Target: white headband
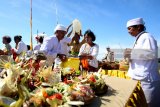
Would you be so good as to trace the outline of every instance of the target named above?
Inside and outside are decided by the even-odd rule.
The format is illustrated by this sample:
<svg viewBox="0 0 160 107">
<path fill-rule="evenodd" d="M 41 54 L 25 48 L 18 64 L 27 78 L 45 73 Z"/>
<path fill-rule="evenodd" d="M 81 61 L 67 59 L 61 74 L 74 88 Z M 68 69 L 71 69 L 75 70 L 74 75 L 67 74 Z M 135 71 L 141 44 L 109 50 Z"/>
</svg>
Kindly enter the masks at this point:
<svg viewBox="0 0 160 107">
<path fill-rule="evenodd" d="M 134 18 L 136 19 L 132 19 L 128 21 L 126 27 L 128 27 L 136 25 L 144 25 L 145 23 L 143 20 L 143 18 Z"/>
<path fill-rule="evenodd" d="M 66 31 L 67 33 L 67 29 L 64 25 L 60 24 L 59 24 L 55 27 L 54 32 L 56 32 L 57 30 Z"/>
</svg>

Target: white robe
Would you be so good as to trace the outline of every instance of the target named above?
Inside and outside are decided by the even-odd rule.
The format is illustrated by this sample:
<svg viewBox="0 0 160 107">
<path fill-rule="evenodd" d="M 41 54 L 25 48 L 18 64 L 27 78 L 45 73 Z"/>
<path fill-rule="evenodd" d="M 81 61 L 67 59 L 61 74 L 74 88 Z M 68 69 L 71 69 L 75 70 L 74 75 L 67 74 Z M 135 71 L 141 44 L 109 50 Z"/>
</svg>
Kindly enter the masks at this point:
<svg viewBox="0 0 160 107">
<path fill-rule="evenodd" d="M 21 40 L 18 44 L 17 49 L 14 49 L 17 54 L 22 54 L 20 53 L 25 52 L 29 49 L 27 49 L 27 45 L 22 41 Z"/>
<path fill-rule="evenodd" d="M 87 49 L 86 46 L 87 44 L 86 43 L 82 45 L 79 52 L 78 56 L 85 54 L 84 53 L 92 56 L 94 58 L 91 60 L 89 60 L 89 65 L 94 67 L 97 68 L 98 68 L 98 60 L 96 59 L 98 55 L 99 51 L 99 47 L 96 43 L 93 47 L 90 47 L 90 49 Z"/>
<path fill-rule="evenodd" d="M 59 42 L 56 36 L 52 36 L 50 37 L 46 37 L 44 40 L 42 45 L 41 46 L 40 51 L 44 53 L 46 56 L 49 62 L 49 64 L 50 66 L 52 62 L 53 64 L 54 59 L 56 58 L 57 54 L 63 54 L 67 55 L 69 53 L 65 50 L 67 50 L 67 43 L 70 43 L 71 42 L 71 38 L 65 37 L 60 41 Z"/>
<path fill-rule="evenodd" d="M 33 50 L 40 50 L 41 44 L 39 43 L 37 44 L 36 44 Z"/>
<path fill-rule="evenodd" d="M 144 32 L 146 33 L 142 32 L 136 37 L 138 38 L 135 43 L 135 44 L 131 53 L 131 59 L 130 66 L 128 71 L 128 75 L 133 79 L 138 80 L 140 80 L 142 89 L 143 89 L 147 102 L 149 107 L 159 107 L 160 105 L 159 99 L 160 97 L 160 91 L 159 93 L 160 87 L 160 75 L 158 71 L 158 48 L 156 40 L 153 38 L 151 34 Z"/>
<path fill-rule="evenodd" d="M 132 78 L 137 80 L 152 81 L 160 80 L 160 76 L 158 72 L 158 48 L 156 40 L 150 35 L 152 34 L 146 33 L 141 32 L 137 37 L 138 39 L 133 48 L 131 54 L 131 61 L 130 66 L 128 71 L 128 75 Z M 142 33 L 144 34 L 141 34 Z M 138 37 L 139 36 L 141 37 Z"/>
</svg>

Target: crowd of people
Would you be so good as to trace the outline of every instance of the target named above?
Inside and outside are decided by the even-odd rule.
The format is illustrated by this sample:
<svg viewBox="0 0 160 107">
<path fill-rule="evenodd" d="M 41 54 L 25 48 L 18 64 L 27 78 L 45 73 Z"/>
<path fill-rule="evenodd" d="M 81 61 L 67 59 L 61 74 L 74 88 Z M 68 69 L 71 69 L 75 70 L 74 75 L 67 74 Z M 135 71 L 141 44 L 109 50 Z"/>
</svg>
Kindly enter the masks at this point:
<svg viewBox="0 0 160 107">
<path fill-rule="evenodd" d="M 91 70 L 96 70 L 97 67 L 98 69 L 98 61 L 96 57 L 97 57 L 99 50 L 99 45 L 93 42 L 96 40 L 96 36 L 94 34 L 91 30 L 87 30 L 84 35 L 83 37 L 80 30 L 80 33 L 76 32 L 75 33 L 73 37 L 69 37 L 72 32 L 68 33 L 70 28 L 71 28 L 72 24 L 67 27 L 61 24 L 59 24 L 55 27 L 54 31 L 54 35 L 53 36 L 45 37 L 46 38 L 42 37 L 44 36 L 38 35 L 34 38 L 37 40 L 37 46 L 36 44 L 31 52 L 30 47 L 30 46 L 25 44 L 22 40 L 22 36 L 20 35 L 18 35 L 14 36 L 15 48 L 11 47 L 10 43 L 11 41 L 11 37 L 7 36 L 3 36 L 3 43 L 5 46 L 6 47 L 2 50 L 0 50 L 0 55 L 12 55 L 14 60 L 15 60 L 17 56 L 21 55 L 23 53 L 27 53 L 32 54 L 36 52 L 41 53 L 43 53 L 47 58 L 47 66 L 51 66 L 53 63 L 56 57 L 58 57 L 62 60 L 60 61 L 64 61 L 66 60 L 68 56 L 80 57 L 81 63 L 84 69 Z M 82 38 L 82 41 L 79 40 Z M 84 62 L 85 59 L 85 64 Z"/>
<path fill-rule="evenodd" d="M 159 89 L 160 91 L 160 76 L 158 70 L 158 49 L 157 42 L 151 34 L 147 32 L 146 31 L 144 20 L 141 18 L 137 18 L 128 21 L 127 24 L 128 33 L 132 36 L 136 38 L 136 40 L 134 44 L 132 49 L 127 49 L 127 51 L 124 56 L 129 60 L 130 66 L 128 72 L 128 76 L 130 76 L 133 80 L 137 80 L 140 81 L 143 90 L 149 107 L 157 107 L 160 105 L 159 100 L 160 94 Z M 65 61 L 68 56 L 71 55 L 79 57 L 80 61 L 80 65 L 82 65 L 83 69 L 91 71 L 97 71 L 98 65 L 97 54 L 98 56 L 99 50 L 99 45 L 93 41 L 97 40 L 95 34 L 90 30 L 85 31 L 83 37 L 80 30 L 80 33 L 75 32 L 74 36 L 71 39 L 70 35 L 72 31 L 68 33 L 69 29 L 72 25 L 72 24 L 68 27 L 66 27 L 60 24 L 59 24 L 55 27 L 54 31 L 54 35 L 49 37 L 44 38 L 43 36 L 37 36 L 36 39 L 38 43 L 33 49 L 33 51 L 36 51 L 44 54 L 47 58 L 48 65 L 52 65 L 53 62 L 56 57 L 60 57 L 61 61 Z M 2 50 L 0 50 L 0 55 L 13 55 L 13 57 L 14 61 L 16 57 L 22 53 L 28 51 L 27 45 L 22 41 L 22 36 L 18 35 L 16 35 L 15 37 L 14 35 L 15 48 L 14 48 L 10 45 L 11 39 L 11 37 L 7 36 L 2 37 L 5 48 Z M 110 62 L 114 62 L 114 52 L 110 51 L 110 49 L 108 46 L 106 56 L 104 59 Z M 81 37 L 82 37 L 82 41 L 80 41 Z"/>
</svg>

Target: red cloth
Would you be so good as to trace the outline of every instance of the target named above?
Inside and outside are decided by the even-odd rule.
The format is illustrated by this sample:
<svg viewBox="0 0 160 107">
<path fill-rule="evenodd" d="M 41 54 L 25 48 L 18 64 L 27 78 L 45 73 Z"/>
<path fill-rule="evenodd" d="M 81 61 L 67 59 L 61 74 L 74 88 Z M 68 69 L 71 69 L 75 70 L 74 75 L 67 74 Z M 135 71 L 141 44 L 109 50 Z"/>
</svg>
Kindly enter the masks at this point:
<svg viewBox="0 0 160 107">
<path fill-rule="evenodd" d="M 18 55 L 14 50 L 14 49 L 11 50 L 13 56 L 14 62 L 15 60 Z"/>
<path fill-rule="evenodd" d="M 89 64 L 87 59 L 81 59 L 81 63 L 83 68 L 85 69 L 89 69 Z"/>
</svg>

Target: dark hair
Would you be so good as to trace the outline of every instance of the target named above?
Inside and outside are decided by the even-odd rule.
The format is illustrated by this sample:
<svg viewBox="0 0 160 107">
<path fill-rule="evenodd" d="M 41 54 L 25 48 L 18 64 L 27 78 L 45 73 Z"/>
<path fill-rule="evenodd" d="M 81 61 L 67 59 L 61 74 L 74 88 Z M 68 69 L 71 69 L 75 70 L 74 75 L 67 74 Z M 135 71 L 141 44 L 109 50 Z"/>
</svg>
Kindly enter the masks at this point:
<svg viewBox="0 0 160 107">
<path fill-rule="evenodd" d="M 7 43 L 10 43 L 11 41 L 11 37 L 6 35 L 2 37 L 4 38 L 2 39 L 6 39 Z"/>
<path fill-rule="evenodd" d="M 93 32 L 89 29 L 90 30 L 88 30 L 84 33 L 84 37 L 86 34 L 93 39 L 91 40 L 94 41 L 96 40 L 96 37 Z"/>
<path fill-rule="evenodd" d="M 43 38 L 45 37 L 41 36 L 40 36 L 38 40 L 40 43 L 43 43 Z"/>
<path fill-rule="evenodd" d="M 27 49 L 30 50 L 30 45 L 27 45 Z"/>
<path fill-rule="evenodd" d="M 14 40 L 19 39 L 17 40 L 21 41 L 22 37 L 21 35 L 15 35 L 14 38 Z"/>
</svg>

